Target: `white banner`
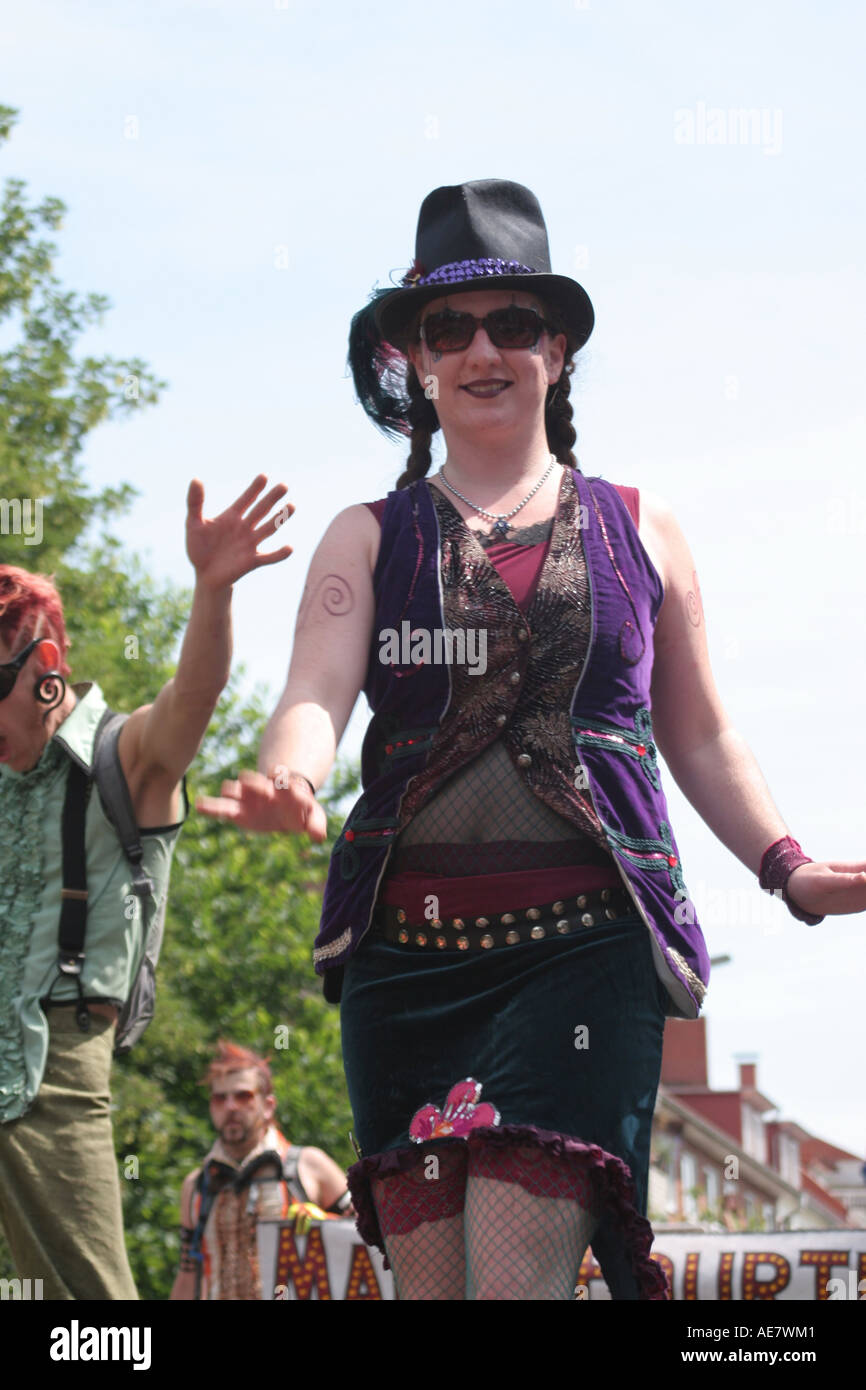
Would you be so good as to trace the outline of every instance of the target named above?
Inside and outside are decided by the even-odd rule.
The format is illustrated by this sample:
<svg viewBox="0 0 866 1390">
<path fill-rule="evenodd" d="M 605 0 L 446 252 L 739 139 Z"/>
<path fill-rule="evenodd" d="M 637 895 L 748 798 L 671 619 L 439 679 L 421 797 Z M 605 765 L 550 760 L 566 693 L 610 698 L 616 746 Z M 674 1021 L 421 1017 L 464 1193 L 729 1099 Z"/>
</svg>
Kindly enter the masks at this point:
<svg viewBox="0 0 866 1390">
<path fill-rule="evenodd" d="M 775 1231 L 728 1234 L 706 1233 L 657 1233 L 651 1256 L 666 1270 L 675 1300 L 728 1301 L 752 1300 L 813 1301 L 817 1299 L 866 1298 L 866 1229 L 819 1230 L 813 1231 Z M 590 1299 L 609 1299 L 610 1295 L 596 1263 L 584 1260 L 581 1272 Z"/>
<path fill-rule="evenodd" d="M 385 1271 L 381 1254 L 363 1243 L 358 1236 L 354 1219 L 311 1221 L 309 1232 L 303 1235 L 297 1234 L 292 1221 L 259 1221 L 257 1229 L 259 1262 L 264 1298 L 276 1300 L 381 1300 L 395 1298 L 391 1271 Z"/>
<path fill-rule="evenodd" d="M 866 1229 L 779 1232 L 658 1234 L 652 1254 L 667 1272 L 675 1299 L 704 1301 L 852 1299 L 866 1301 Z M 385 1271 L 381 1254 L 360 1242 L 353 1220 L 313 1221 L 307 1234 L 297 1234 L 291 1222 L 258 1222 L 258 1247 L 264 1297 L 278 1300 L 378 1300 L 395 1298 L 391 1272 Z M 583 1300 L 609 1300 L 610 1294 L 590 1250 L 581 1267 L 576 1298 Z"/>
</svg>

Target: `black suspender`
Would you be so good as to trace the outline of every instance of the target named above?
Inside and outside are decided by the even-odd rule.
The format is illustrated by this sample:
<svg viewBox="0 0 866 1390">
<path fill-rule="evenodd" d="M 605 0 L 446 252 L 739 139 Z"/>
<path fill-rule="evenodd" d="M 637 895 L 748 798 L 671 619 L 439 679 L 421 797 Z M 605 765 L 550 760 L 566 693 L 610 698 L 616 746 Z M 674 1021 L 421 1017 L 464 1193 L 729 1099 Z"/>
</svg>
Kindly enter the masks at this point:
<svg viewBox="0 0 866 1390">
<path fill-rule="evenodd" d="M 62 819 L 63 886 L 61 892 L 61 910 L 58 934 L 58 968 L 61 974 L 76 979 L 79 997 L 76 1007 L 76 1020 L 80 1029 L 86 1033 L 90 1027 L 90 1017 L 83 995 L 81 976 L 85 955 L 84 946 L 87 918 L 87 889 L 85 835 L 86 812 L 92 787 L 91 779 L 79 764 L 70 763 Z"/>
</svg>

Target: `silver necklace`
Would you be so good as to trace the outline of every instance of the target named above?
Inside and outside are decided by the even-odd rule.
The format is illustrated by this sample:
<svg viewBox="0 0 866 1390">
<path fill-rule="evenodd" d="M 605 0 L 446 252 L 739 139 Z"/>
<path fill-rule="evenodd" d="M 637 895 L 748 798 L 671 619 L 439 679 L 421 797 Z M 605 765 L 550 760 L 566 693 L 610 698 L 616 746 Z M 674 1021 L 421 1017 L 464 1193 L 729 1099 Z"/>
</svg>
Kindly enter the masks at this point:
<svg viewBox="0 0 866 1390">
<path fill-rule="evenodd" d="M 447 488 L 482 516 L 494 522 L 493 531 L 497 533 L 504 538 L 509 530 L 508 519 L 522 509 L 547 479 L 558 460 L 556 456 L 551 453 L 548 467 L 544 474 L 527 495 L 517 506 L 507 513 L 501 514 L 494 514 L 472 502 L 449 483 L 444 473 L 444 466 L 439 471 L 439 475 Z"/>
</svg>

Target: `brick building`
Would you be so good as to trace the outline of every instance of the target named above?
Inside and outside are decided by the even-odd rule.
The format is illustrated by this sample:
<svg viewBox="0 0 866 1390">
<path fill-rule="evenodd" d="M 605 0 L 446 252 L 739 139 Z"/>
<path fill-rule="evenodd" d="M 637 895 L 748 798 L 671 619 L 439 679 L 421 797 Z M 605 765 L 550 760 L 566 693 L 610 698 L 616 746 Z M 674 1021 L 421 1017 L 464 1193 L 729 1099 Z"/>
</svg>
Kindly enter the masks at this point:
<svg viewBox="0 0 866 1390">
<path fill-rule="evenodd" d="M 692 1021 L 670 1019 L 666 1024 L 660 1086 L 654 1119 L 649 1188 L 650 1219 L 657 1229 L 686 1228 L 714 1230 L 803 1229 L 866 1227 L 866 1169 L 863 1159 L 819 1139 L 794 1122 L 780 1118 L 776 1104 L 759 1090 L 756 1061 L 740 1061 L 738 1089 L 721 1091 L 709 1087 L 705 1017 Z"/>
</svg>

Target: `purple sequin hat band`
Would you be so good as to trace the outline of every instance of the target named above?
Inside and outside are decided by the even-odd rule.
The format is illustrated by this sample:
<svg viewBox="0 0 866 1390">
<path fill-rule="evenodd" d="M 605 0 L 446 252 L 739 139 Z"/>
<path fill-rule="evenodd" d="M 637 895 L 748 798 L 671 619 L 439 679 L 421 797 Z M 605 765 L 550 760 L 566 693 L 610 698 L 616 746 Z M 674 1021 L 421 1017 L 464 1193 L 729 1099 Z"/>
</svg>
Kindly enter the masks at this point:
<svg viewBox="0 0 866 1390">
<path fill-rule="evenodd" d="M 482 258 L 480 259 L 468 259 L 439 266 L 428 275 L 420 276 L 409 273 L 403 280 L 403 284 L 418 287 L 448 283 L 457 283 L 487 277 L 536 274 L 535 269 L 514 260 L 505 260 L 501 258 Z"/>
</svg>

